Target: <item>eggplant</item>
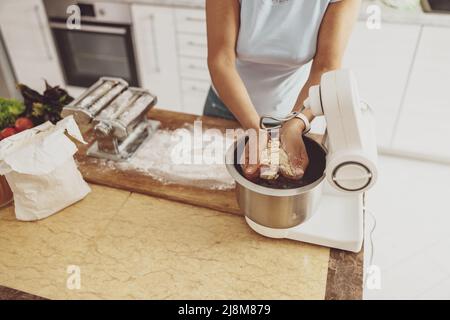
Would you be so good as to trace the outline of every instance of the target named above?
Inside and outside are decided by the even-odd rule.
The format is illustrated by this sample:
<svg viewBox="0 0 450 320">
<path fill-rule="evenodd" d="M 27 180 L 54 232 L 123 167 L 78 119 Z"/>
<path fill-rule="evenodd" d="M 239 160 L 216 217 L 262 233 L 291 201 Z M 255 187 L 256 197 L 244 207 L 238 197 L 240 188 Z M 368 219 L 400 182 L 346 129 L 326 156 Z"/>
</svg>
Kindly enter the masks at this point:
<svg viewBox="0 0 450 320">
<path fill-rule="evenodd" d="M 61 112 L 63 107 L 73 101 L 75 99 L 69 95 L 67 91 L 57 86 L 50 86 L 45 79 L 45 89 L 43 95 L 25 85 L 19 83 L 17 86 L 23 97 L 26 108 L 25 115 L 31 118 L 36 125 L 40 124 L 46 121 L 50 121 L 54 123 L 58 122 L 61 118 Z"/>
</svg>

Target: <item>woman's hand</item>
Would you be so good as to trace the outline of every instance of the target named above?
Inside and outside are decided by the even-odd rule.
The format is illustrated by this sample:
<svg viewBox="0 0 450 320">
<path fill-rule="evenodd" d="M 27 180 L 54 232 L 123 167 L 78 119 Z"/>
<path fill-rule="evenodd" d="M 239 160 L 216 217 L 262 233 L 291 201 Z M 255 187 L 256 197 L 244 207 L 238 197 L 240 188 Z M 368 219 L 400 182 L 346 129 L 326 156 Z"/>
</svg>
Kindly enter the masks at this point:
<svg viewBox="0 0 450 320">
<path fill-rule="evenodd" d="M 285 122 L 281 129 L 280 135 L 281 147 L 286 152 L 291 170 L 285 170 L 281 170 L 282 175 L 288 179 L 297 180 L 302 178 L 309 164 L 309 159 L 303 139 L 302 135 L 305 128 L 304 122 L 301 119 L 295 118 L 286 122 Z M 290 171 L 288 175 L 286 171 Z"/>
<path fill-rule="evenodd" d="M 244 176 L 249 180 L 253 180 L 259 177 L 260 173 L 261 163 L 260 163 L 262 151 L 267 148 L 268 138 L 267 131 L 263 130 L 258 131 L 254 130 L 253 132 L 258 132 L 260 135 L 253 135 L 248 141 L 245 146 L 243 156 L 240 162 L 242 166 Z"/>
<path fill-rule="evenodd" d="M 287 156 L 280 156 L 280 168 L 279 172 L 288 179 L 297 180 L 302 178 L 309 164 L 309 160 L 305 145 L 302 136 L 305 126 L 302 120 L 296 118 L 284 123 L 280 131 L 280 137 L 281 147 Z M 269 138 L 266 131 L 263 129 L 257 139 L 252 139 L 246 144 L 241 162 L 244 176 L 248 179 L 252 180 L 258 178 L 261 172 L 261 152 L 267 148 Z"/>
</svg>

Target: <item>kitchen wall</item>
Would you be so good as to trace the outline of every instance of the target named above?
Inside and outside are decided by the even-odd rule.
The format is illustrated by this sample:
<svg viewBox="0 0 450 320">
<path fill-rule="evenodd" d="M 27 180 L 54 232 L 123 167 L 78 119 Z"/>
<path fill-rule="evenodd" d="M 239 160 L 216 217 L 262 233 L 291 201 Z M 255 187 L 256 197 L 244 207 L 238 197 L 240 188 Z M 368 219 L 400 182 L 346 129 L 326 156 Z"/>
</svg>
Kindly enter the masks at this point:
<svg viewBox="0 0 450 320">
<path fill-rule="evenodd" d="M 446 89 L 450 75 L 450 43 L 442 39 L 450 39 L 450 15 L 426 14 L 418 7 L 402 11 L 388 7 L 380 1 L 363 1 L 360 16 L 345 57 L 344 65 L 354 70 L 358 78 L 362 98 L 376 110 L 378 144 L 382 152 L 405 155 L 430 160 L 450 163 L 450 148 L 441 148 L 448 143 L 443 138 L 450 135 L 446 120 L 450 109 Z M 206 38 L 204 0 L 110 0 L 103 2 L 126 3 L 131 5 L 131 10 L 134 49 L 140 85 L 156 93 L 159 98 L 158 107 L 187 113 L 201 114 L 206 94 L 211 85 L 206 60 Z M 5 40 L 18 80 L 37 88 L 43 87 L 42 77 L 52 82 L 66 85 L 63 71 L 42 0 L 5 0 L 0 3 L 0 26 L 5 35 Z M 81 87 L 69 86 L 70 93 L 76 95 L 83 91 Z"/>
</svg>

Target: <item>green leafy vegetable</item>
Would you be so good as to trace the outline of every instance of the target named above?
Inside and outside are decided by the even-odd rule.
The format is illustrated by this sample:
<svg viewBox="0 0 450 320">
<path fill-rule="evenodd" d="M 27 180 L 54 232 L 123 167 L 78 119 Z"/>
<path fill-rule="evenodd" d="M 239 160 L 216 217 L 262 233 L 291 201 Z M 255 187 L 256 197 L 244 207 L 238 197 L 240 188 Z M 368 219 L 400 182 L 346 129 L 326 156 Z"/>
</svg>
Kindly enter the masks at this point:
<svg viewBox="0 0 450 320">
<path fill-rule="evenodd" d="M 23 103 L 17 100 L 13 99 L 6 99 L 0 97 L 0 130 L 13 125 L 16 119 L 25 112 L 25 107 Z"/>
</svg>

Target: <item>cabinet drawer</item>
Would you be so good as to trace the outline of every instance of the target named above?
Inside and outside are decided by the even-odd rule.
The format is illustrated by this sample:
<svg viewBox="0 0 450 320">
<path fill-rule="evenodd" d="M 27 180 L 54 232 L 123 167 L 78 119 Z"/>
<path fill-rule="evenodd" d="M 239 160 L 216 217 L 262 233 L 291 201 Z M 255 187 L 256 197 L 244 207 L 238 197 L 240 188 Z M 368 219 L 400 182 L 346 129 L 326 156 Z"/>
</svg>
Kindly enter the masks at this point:
<svg viewBox="0 0 450 320">
<path fill-rule="evenodd" d="M 186 80 L 182 80 L 181 84 L 182 88 L 183 96 L 187 95 L 194 96 L 194 95 L 199 96 L 205 99 L 211 84 L 209 81 L 204 81 Z"/>
<path fill-rule="evenodd" d="M 210 77 L 207 65 L 206 59 L 196 58 L 192 58 L 180 57 L 180 64 L 181 76 L 185 78 L 198 79 L 208 81 L 210 81 Z"/>
<path fill-rule="evenodd" d="M 183 111 L 185 112 L 198 115 L 202 115 L 204 106 L 209 89 L 211 85 L 209 81 L 200 81 L 182 80 Z"/>
<path fill-rule="evenodd" d="M 195 57 L 207 59 L 207 43 L 206 36 L 202 35 L 184 34 L 178 34 L 178 38 L 179 52 L 181 56 Z"/>
<path fill-rule="evenodd" d="M 206 17 L 205 10 L 197 9 L 175 9 L 176 23 L 177 31 L 184 33 L 190 33 L 206 35 Z"/>
<path fill-rule="evenodd" d="M 198 115 L 202 115 L 204 106 L 209 89 L 211 85 L 209 81 L 198 81 L 182 80 L 183 111 L 185 112 Z"/>
<path fill-rule="evenodd" d="M 200 97 L 202 96 L 194 95 L 184 95 L 183 98 L 183 112 L 196 115 L 202 115 L 206 98 L 206 96 Z"/>
</svg>

